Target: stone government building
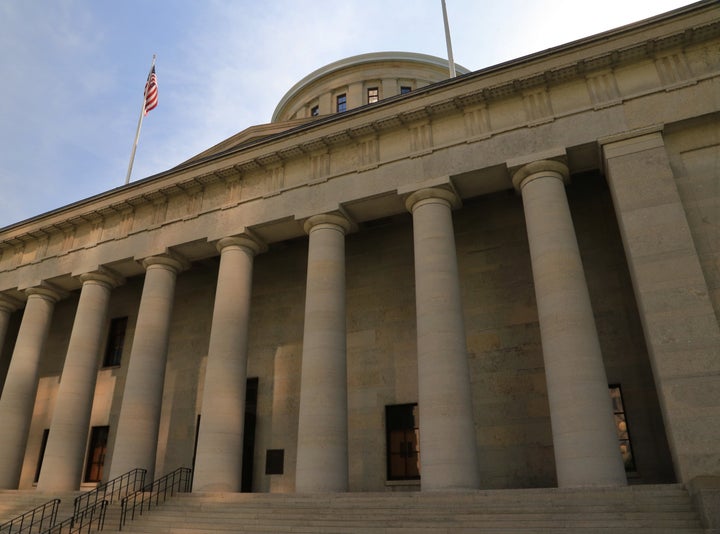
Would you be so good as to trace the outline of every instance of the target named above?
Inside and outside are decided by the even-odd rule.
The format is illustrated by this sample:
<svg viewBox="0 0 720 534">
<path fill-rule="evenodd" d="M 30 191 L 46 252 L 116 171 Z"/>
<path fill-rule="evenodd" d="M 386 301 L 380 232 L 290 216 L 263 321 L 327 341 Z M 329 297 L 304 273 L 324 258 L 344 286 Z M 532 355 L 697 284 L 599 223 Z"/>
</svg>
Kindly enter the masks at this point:
<svg viewBox="0 0 720 534">
<path fill-rule="evenodd" d="M 77 490 L 141 466 L 156 478 L 180 466 L 194 466 L 194 491 L 343 492 L 597 486 L 714 480 L 720 471 L 720 4 L 708 0 L 641 22 L 506 63 L 447 79 L 447 61 L 418 54 L 389 52 L 350 57 L 317 70 L 295 85 L 280 102 L 270 124 L 253 126 L 168 171 L 0 229 L 0 489 Z"/>
</svg>

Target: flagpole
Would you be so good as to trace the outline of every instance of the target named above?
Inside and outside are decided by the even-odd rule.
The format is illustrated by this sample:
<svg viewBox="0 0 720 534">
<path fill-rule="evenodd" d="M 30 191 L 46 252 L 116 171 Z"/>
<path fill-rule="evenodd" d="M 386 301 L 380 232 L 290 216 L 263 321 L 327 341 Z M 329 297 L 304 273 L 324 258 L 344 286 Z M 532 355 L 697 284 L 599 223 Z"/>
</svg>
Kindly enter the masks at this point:
<svg viewBox="0 0 720 534">
<path fill-rule="evenodd" d="M 453 57 L 451 41 L 450 34 L 449 25 L 445 0 L 441 0 L 443 15 L 445 32 L 447 49 L 448 54 L 449 72 L 450 79 L 456 77 L 456 72 L 455 65 Z"/>
<path fill-rule="evenodd" d="M 146 81 L 140 115 L 137 126 L 136 134 L 133 145 L 126 177 L 125 182 L 125 186 L 129 183 L 139 138 L 141 129 L 142 121 L 145 114 L 145 108 L 148 89 L 150 85 Z M 155 65 L 156 55 L 153 54 L 152 64 L 147 79 L 148 81 Z"/>
</svg>

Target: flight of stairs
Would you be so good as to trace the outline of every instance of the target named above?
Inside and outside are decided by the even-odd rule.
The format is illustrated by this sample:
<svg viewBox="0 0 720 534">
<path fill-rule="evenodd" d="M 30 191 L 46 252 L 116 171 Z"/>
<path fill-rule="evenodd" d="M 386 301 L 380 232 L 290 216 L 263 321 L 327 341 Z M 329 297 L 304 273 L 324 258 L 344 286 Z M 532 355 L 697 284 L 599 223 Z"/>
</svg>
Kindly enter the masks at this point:
<svg viewBox="0 0 720 534">
<path fill-rule="evenodd" d="M 125 526 L 121 532 L 141 533 L 206 534 L 220 533 L 275 534 L 379 534 L 560 533 L 599 533 L 623 532 L 663 534 L 703 534 L 700 522 L 685 488 L 680 485 L 636 486 L 623 488 L 494 490 L 451 493 L 358 493 L 301 495 L 289 494 L 209 493 L 180 494 Z M 110 534 L 118 533 L 119 510 L 116 504 L 108 511 L 104 532 Z"/>
<path fill-rule="evenodd" d="M 53 493 L 39 492 L 35 490 L 0 490 L 0 525 L 22 514 L 55 498 L 61 499 L 57 517 L 58 522 L 71 516 L 73 512 L 74 499 L 83 492 L 78 491 L 58 493 Z"/>
</svg>

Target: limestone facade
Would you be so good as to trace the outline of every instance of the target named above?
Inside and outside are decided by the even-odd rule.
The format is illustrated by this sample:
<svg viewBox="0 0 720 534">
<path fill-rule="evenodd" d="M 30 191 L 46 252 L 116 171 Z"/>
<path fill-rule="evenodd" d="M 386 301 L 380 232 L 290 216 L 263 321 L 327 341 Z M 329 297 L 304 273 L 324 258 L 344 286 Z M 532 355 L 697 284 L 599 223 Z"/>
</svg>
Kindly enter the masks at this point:
<svg viewBox="0 0 720 534">
<path fill-rule="evenodd" d="M 720 56 L 720 5 L 702 2 L 653 19 L 450 80 L 428 77 L 440 61 L 406 54 L 402 74 L 392 71 L 394 54 L 345 60 L 311 75 L 287 94 L 272 125 L 250 128 L 173 169 L 0 230 L 0 487 L 65 489 L 85 486 L 92 427 L 109 427 L 102 479 L 142 466 L 156 477 L 182 466 L 196 466 L 195 490 L 240 491 L 243 464 L 253 492 L 427 490 L 640 484 L 720 476 Z M 418 404 L 420 477 L 388 477 L 388 406 Z M 625 470 L 608 385 L 620 385 L 634 464 Z M 360 96 L 342 113 L 308 114 L 309 104 L 352 85 Z M 369 106 L 361 97 L 369 82 L 403 78 L 422 80 L 408 94 L 386 93 Z M 119 365 L 102 366 L 112 318 L 128 318 Z M 281 472 L 266 474 L 267 451 L 283 451 Z M 242 441 L 252 436 L 252 452 L 243 460 Z M 38 469 L 46 428 L 48 432 L 42 469 Z M 415 449 L 402 452 L 416 462 Z"/>
</svg>

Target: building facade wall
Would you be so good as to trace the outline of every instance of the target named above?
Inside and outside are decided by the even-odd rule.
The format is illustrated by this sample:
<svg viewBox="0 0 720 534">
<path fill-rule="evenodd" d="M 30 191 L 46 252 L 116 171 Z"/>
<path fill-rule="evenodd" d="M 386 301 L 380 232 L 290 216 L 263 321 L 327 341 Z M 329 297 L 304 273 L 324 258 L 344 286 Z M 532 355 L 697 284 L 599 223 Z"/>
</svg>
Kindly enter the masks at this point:
<svg viewBox="0 0 720 534">
<path fill-rule="evenodd" d="M 542 352 L 521 199 L 513 192 L 502 192 L 469 201 L 454 214 L 482 488 L 548 487 L 556 484 Z M 382 491 L 395 488 L 387 484 L 384 406 L 418 401 L 413 273 L 412 224 L 408 214 L 371 224 L 347 238 L 349 451 L 351 491 Z M 668 482 L 674 480 L 662 419 L 627 269 L 607 187 L 601 175 L 580 175 L 568 190 L 601 341 L 609 382 L 622 384 L 638 471 L 629 474 L 631 483 Z M 284 243 L 257 257 L 251 312 L 248 376 L 259 378 L 258 415 L 253 477 L 255 491 L 292 492 L 296 451 L 307 246 L 302 237 Z M 218 263 L 211 258 L 179 276 L 170 335 L 156 468 L 164 473 L 192 463 L 197 414 L 201 413 L 202 389 Z M 77 300 L 71 297 L 60 303 L 46 349 L 21 486 L 32 487 L 43 429 L 48 428 L 63 362 Z M 101 370 L 95 395 L 91 426 L 110 425 L 109 459 L 113 441 L 141 289 L 141 277 L 135 277 L 113 293 L 109 317 L 128 315 L 130 319 L 122 365 Z M 264 475 L 266 449 L 285 450 L 285 470 L 283 475 Z M 411 483 L 396 485 L 404 489 L 416 487 Z"/>
<path fill-rule="evenodd" d="M 527 198 L 515 178 L 528 169 L 542 169 L 529 178 L 554 184 L 544 215 L 551 219 L 566 196 L 577 246 L 565 235 L 566 252 L 576 246 L 582 263 L 576 287 L 586 286 L 606 383 L 622 386 L 637 467 L 629 483 L 688 481 L 699 475 L 717 475 L 717 425 L 720 403 L 716 386 L 720 330 L 718 326 L 718 91 L 720 63 L 717 7 L 707 2 L 665 18 L 419 90 L 407 98 L 381 103 L 233 148 L 225 146 L 174 170 L 2 230 L 0 278 L 4 310 L 20 308 L 28 289 L 57 300 L 38 368 L 38 385 L 19 486 L 31 488 L 44 429 L 49 427 L 81 289 L 80 275 L 107 269 L 125 281 L 111 292 L 108 317 L 128 316 L 128 330 L 121 366 L 99 371 L 90 417 L 92 426 L 109 425 L 108 461 L 112 463 L 133 342 L 145 325 L 137 317 L 148 283 L 170 310 L 168 346 L 157 344 L 152 355 L 165 370 L 158 413 L 157 446 L 152 463 L 157 476 L 193 461 L 198 413 L 202 413 L 206 369 L 221 258 L 216 247 L 221 239 L 236 236 L 253 272 L 247 347 L 230 347 L 247 360 L 246 376 L 259 378 L 253 490 L 294 492 L 303 394 L 321 394 L 302 385 L 309 222 L 345 236 L 330 242 L 344 246 L 344 282 L 345 328 L 325 332 L 320 344 L 332 342 L 347 365 L 347 490 L 415 489 L 417 484 L 386 485 L 384 408 L 391 404 L 422 402 L 419 316 L 429 310 L 440 320 L 432 299 L 419 300 L 415 272 L 418 265 L 447 288 L 459 287 L 461 324 L 449 325 L 464 334 L 472 409 L 479 485 L 490 489 L 559 485 L 556 435 L 549 392 L 567 385 L 547 376 L 548 350 L 538 310 L 537 277 L 547 273 L 535 264 L 528 229 L 544 221 L 526 219 Z M 437 214 L 453 209 L 441 232 L 456 257 L 416 257 L 418 220 L 429 216 L 407 213 L 426 200 Z M 9 360 L 27 314 L 20 310 L 10 313 L 0 369 L 6 377 L 19 376 Z M 284 474 L 264 475 L 265 450 L 285 450 Z M 143 276 L 150 265 L 160 265 L 161 278 Z M 457 381 L 445 384 L 449 396 L 464 386 Z M 559 189 L 556 182 L 569 170 L 569 184 Z"/>
</svg>

